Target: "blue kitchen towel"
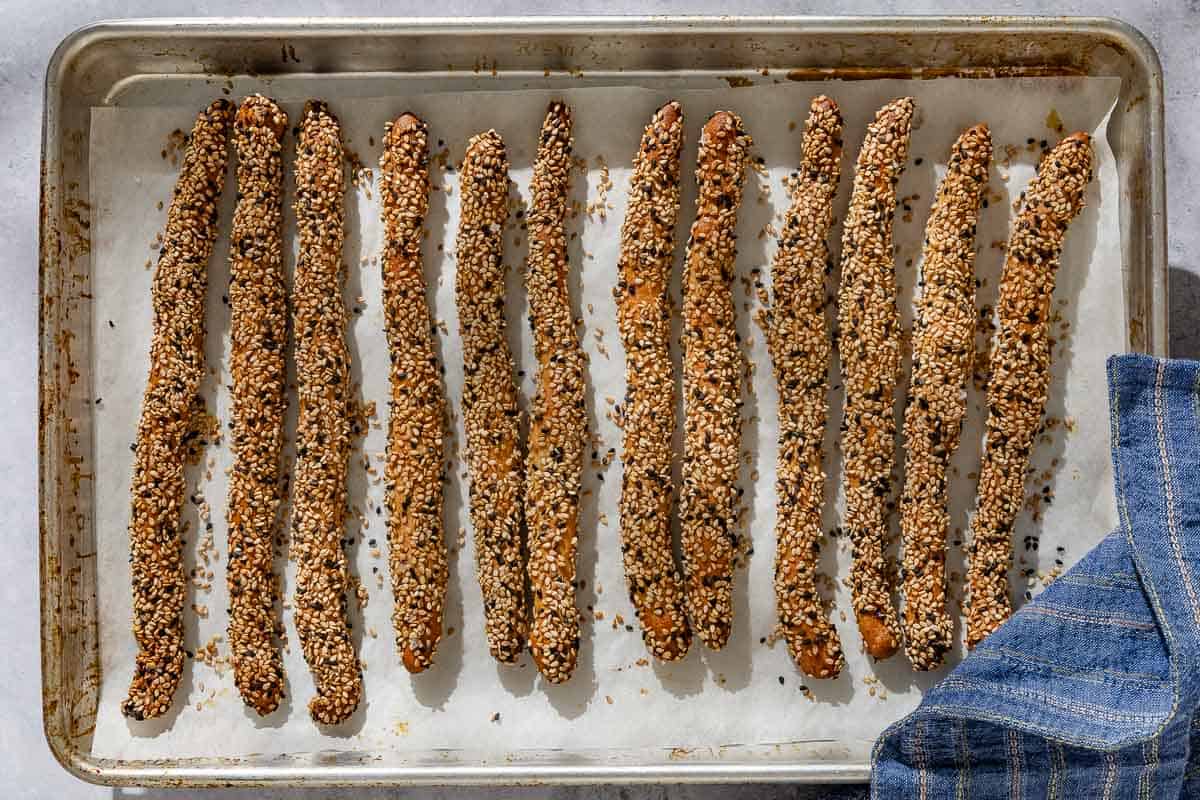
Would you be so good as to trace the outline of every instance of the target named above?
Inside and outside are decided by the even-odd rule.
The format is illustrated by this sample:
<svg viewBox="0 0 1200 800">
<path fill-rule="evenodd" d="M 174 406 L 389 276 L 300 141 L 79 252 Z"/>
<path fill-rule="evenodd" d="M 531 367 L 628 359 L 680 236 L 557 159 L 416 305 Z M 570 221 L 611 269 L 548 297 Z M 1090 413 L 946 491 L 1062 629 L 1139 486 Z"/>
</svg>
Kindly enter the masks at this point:
<svg viewBox="0 0 1200 800">
<path fill-rule="evenodd" d="M 882 733 L 872 755 L 871 797 L 879 799 L 1101 798 L 1105 800 L 1200 797 L 1200 623 L 1200 363 L 1127 354 L 1108 360 L 1112 449 L 1119 528 L 981 644 L 953 672 L 927 693 L 917 710 Z"/>
</svg>

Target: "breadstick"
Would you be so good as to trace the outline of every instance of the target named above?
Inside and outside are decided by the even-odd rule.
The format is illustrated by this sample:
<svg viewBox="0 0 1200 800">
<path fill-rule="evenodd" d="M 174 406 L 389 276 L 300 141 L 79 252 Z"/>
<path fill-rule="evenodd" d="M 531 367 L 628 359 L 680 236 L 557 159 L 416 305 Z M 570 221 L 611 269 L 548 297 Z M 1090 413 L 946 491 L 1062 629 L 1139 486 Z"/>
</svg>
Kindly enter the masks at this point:
<svg viewBox="0 0 1200 800">
<path fill-rule="evenodd" d="M 675 564 L 672 546 L 672 439 L 675 423 L 675 376 L 670 352 L 671 312 L 668 290 L 674 249 L 674 231 L 680 206 L 680 154 L 683 142 L 682 108 L 674 101 L 660 107 L 644 131 L 634 162 L 626 218 L 622 227 L 616 292 L 619 328 L 626 359 L 627 384 L 623 408 L 623 470 L 620 509 L 621 550 L 630 597 L 638 615 L 644 643 L 651 654 L 663 661 L 677 661 L 687 653 L 692 638 L 685 614 L 682 576 Z"/>
<path fill-rule="evenodd" d="M 699 144 L 697 217 L 691 229 L 683 279 L 683 385 L 685 416 L 683 480 L 680 498 L 681 535 L 688 613 L 691 627 L 707 647 L 718 651 L 728 640 L 732 625 L 732 575 L 737 536 L 735 531 L 741 437 L 740 421 L 743 362 L 736 331 L 732 287 L 736 254 L 736 220 L 741 201 L 746 159 L 751 142 L 738 116 L 719 110 L 705 123 Z"/>
<path fill-rule="evenodd" d="M 965 388 L 974 360 L 975 300 L 975 235 L 993 147 L 987 126 L 981 124 L 964 131 L 953 145 L 947 171 L 938 188 L 926 227 L 917 315 L 913 332 L 912 372 L 904 428 L 906 446 L 905 483 L 901 501 L 905 651 L 914 669 L 927 670 L 938 667 L 952 644 L 953 626 L 946 605 L 945 566 L 946 535 L 949 527 L 947 473 L 950 460 L 958 446 L 966 408 Z"/>
<path fill-rule="evenodd" d="M 198 392 L 204 374 L 205 304 L 207 265 L 217 233 L 218 202 L 223 186 L 228 155 L 227 144 L 234 105 L 220 98 L 199 114 L 192 129 L 169 211 L 152 289 L 153 325 L 148 378 L 136 437 L 129 530 L 133 618 L 132 628 L 138 647 L 133 678 L 121 712 L 137 721 L 161 716 L 169 707 L 180 679 L 185 658 L 182 614 L 187 590 L 183 566 L 181 510 L 185 492 L 184 468 L 203 408 Z"/>
<path fill-rule="evenodd" d="M 388 513 L 389 566 L 394 598 L 393 624 L 397 646 L 406 669 L 416 674 L 430 666 L 441 636 L 448 571 L 442 516 L 443 502 L 445 404 L 440 365 L 433 348 L 433 324 L 427 303 L 421 256 L 422 237 L 430 190 L 426 123 L 407 112 L 386 127 L 381 165 L 381 198 L 385 239 L 382 263 L 385 324 L 389 346 L 391 395 L 385 488 Z"/>
<path fill-rule="evenodd" d="M 1067 228 L 1083 207 L 1085 188 L 1092 178 L 1093 154 L 1090 137 L 1082 132 L 1069 135 L 1042 158 L 1037 175 L 1023 196 L 1021 209 L 1011 231 L 1001 279 L 998 307 L 999 328 L 990 364 L 985 448 L 980 472 L 978 509 L 972 521 L 972 542 L 968 574 L 967 645 L 974 647 L 1008 618 L 1011 612 L 1008 572 L 1012 559 L 1011 539 L 1015 518 L 1024 501 L 1024 480 L 1034 439 L 1041 427 L 1050 378 L 1049 316 L 1057 269 Z"/>
<path fill-rule="evenodd" d="M 275 535 L 281 498 L 281 456 L 286 405 L 287 291 L 282 247 L 283 193 L 282 140 L 288 124 L 287 116 L 271 99 L 255 94 L 243 101 L 235 119 L 234 140 L 238 158 L 237 171 L 238 199 L 231 232 L 229 302 L 231 309 L 232 441 L 235 459 L 229 483 L 227 584 L 230 597 L 228 635 L 236 685 L 245 703 L 264 716 L 274 711 L 282 698 L 284 673 L 276 636 L 282 627 L 275 608 L 280 588 L 273 568 Z"/>
<path fill-rule="evenodd" d="M 900 329 L 892 238 L 896 196 L 895 187 L 907 159 L 914 100 L 906 96 L 881 107 L 868 129 L 857 160 L 851 201 L 843 232 L 841 284 L 839 290 L 839 351 L 845 397 L 842 436 L 846 528 L 852 541 L 851 591 L 857 623 L 867 651 L 878 660 L 890 657 L 900 645 L 900 628 L 890 595 L 891 589 L 884 549 L 895 444 L 894 394 L 900 367 Z"/>
<path fill-rule="evenodd" d="M 522 517 L 523 460 L 519 440 L 519 414 L 512 356 L 506 339 L 504 305 L 507 266 L 503 263 L 503 226 L 507 218 L 508 162 L 503 141 L 493 129 L 471 138 L 461 168 L 461 215 L 457 237 L 456 297 L 464 367 L 462 402 L 470 480 L 470 504 L 475 543 L 477 575 L 483 598 L 487 639 L 492 657 L 503 663 L 515 662 L 524 648 L 528 632 L 528 602 L 525 590 L 524 550 L 521 533 Z"/>
<path fill-rule="evenodd" d="M 813 99 L 803 139 L 801 168 L 790 190 L 792 201 L 783 225 L 771 270 L 772 300 L 768 315 L 767 340 L 779 392 L 779 452 L 776 470 L 777 499 L 775 589 L 780 622 L 793 660 L 808 676 L 834 678 L 845 664 L 838 632 L 828 620 L 817 591 L 816 576 L 822 536 L 821 517 L 825 476 L 822 467 L 831 345 L 826 317 L 827 296 L 826 275 L 832 271 L 827 238 L 833 223 L 833 203 L 840 178 L 843 120 L 837 104 L 825 95 Z"/>
<path fill-rule="evenodd" d="M 576 559 L 583 450 L 588 433 L 584 401 L 584 356 L 570 307 L 565 227 L 571 156 L 571 110 L 562 102 L 551 103 L 541 131 L 532 177 L 532 200 L 528 218 L 529 249 L 526 283 L 537 368 L 537 390 L 533 403 L 526 468 L 525 511 L 529 534 L 529 575 L 534 602 L 529 648 L 540 673 L 553 684 L 568 680 L 575 669 L 579 645 L 579 615 L 575 597 Z"/>
<path fill-rule="evenodd" d="M 294 207 L 300 244 L 293 289 L 295 356 L 299 404 L 293 512 L 293 554 L 297 563 L 294 619 L 304 656 L 316 684 L 317 695 L 308 704 L 313 720 L 330 725 L 344 721 L 358 708 L 362 693 L 362 674 L 347 615 L 347 560 L 340 544 L 344 533 L 352 403 L 349 387 L 349 356 L 345 339 L 346 313 L 342 297 L 345 270 L 341 255 L 344 239 L 344 157 L 339 124 L 323 102 L 310 100 L 305 106 L 300 129 L 295 170 L 296 192 Z"/>
</svg>

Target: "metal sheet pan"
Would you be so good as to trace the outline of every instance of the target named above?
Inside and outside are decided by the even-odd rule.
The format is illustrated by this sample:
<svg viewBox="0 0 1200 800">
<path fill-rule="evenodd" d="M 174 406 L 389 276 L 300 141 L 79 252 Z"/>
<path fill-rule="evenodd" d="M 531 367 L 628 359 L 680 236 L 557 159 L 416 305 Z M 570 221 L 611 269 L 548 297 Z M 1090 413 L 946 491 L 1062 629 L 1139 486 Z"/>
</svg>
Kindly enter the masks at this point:
<svg viewBox="0 0 1200 800">
<path fill-rule="evenodd" d="M 68 36 L 51 59 L 46 78 L 43 132 L 40 303 L 40 513 L 43 710 L 47 740 L 62 765 L 85 780 L 116 785 L 313 785 L 773 781 L 852 781 L 866 778 L 868 764 L 826 755 L 763 760 L 709 753 L 607 759 L 587 751 L 554 751 L 511 764 L 473 764 L 451 753 L 430 753 L 418 760 L 388 751 L 179 761 L 117 761 L 95 758 L 91 746 L 99 684 L 90 477 L 94 469 L 89 367 L 92 362 L 88 220 L 88 118 L 92 106 L 204 103 L 227 77 L 252 76 L 267 81 L 326 79 L 332 91 L 368 96 L 392 93 L 399 81 L 408 92 L 471 88 L 486 79 L 488 89 L 547 88 L 635 84 L 692 87 L 719 77 L 733 82 L 753 79 L 764 67 L 795 81 L 854 78 L 1081 74 L 1122 78 L 1122 91 L 1108 131 L 1121 174 L 1120 220 L 1130 349 L 1162 355 L 1167 351 L 1166 258 L 1162 75 L 1156 54 L 1139 32 L 1113 20 L 1042 18 L 613 18 L 408 20 L 164 20 L 99 23 Z"/>
</svg>

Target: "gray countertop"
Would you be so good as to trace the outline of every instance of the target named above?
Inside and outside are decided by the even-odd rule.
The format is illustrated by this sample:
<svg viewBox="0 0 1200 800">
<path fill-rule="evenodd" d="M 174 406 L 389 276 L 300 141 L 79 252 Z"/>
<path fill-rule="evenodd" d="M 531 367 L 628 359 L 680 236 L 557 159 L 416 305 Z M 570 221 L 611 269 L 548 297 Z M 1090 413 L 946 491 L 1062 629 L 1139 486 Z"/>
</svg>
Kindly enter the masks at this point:
<svg viewBox="0 0 1200 800">
<path fill-rule="evenodd" d="M 0 195 L 8 199 L 0 213 L 0 240 L 8 243 L 0 271 L 0 378 L 6 388 L 0 398 L 0 506 L 12 549 L 0 563 L 0 607 L 9 608 L 8 622 L 0 631 L 0 798 L 247 797 L 282 797 L 286 793 L 123 791 L 90 786 L 72 778 L 54 762 L 43 738 L 40 708 L 36 505 L 37 225 L 41 90 L 46 61 L 56 44 L 71 30 L 97 19 L 146 16 L 297 15 L 373 16 L 502 14 L 728 13 L 755 14 L 1028 13 L 1117 16 L 1139 28 L 1155 43 L 1165 68 L 1172 356 L 1200 358 L 1200 329 L 1195 316 L 1200 297 L 1200 155 L 1194 126 L 1200 127 L 1200 0 L 1132 0 L 1090 3 L 1077 0 L 1017 0 L 1004 6 L 982 0 L 952 2 L 843 0 L 836 4 L 806 2 L 700 0 L 687 4 L 658 0 L 584 0 L 580 2 L 444 0 L 436 7 L 412 0 L 292 0 L 282 3 L 223 0 L 69 0 L 40 4 L 33 13 L 28 2 L 0 0 L 0 14 L 8 31 L 0 59 Z M 594 797 L 633 800 L 666 797 L 695 798 L 845 798 L 862 796 L 862 789 L 780 787 L 636 787 L 427 791 L 422 796 L 451 799 L 517 797 L 556 798 Z M 342 798 L 346 792 L 309 790 L 287 793 L 287 797 Z M 356 798 L 398 797 L 399 792 L 370 790 L 354 792 Z"/>
</svg>

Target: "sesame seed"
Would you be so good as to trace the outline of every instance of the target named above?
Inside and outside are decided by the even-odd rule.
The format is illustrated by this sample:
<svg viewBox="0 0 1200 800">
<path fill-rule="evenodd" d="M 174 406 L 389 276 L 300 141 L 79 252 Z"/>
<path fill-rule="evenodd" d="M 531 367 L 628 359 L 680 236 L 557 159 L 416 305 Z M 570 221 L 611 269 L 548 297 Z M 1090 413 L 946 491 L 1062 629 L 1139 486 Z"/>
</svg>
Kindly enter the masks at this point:
<svg viewBox="0 0 1200 800">
<path fill-rule="evenodd" d="M 912 374 L 904 427 L 906 448 L 905 483 L 901 499 L 905 652 L 917 670 L 930 670 L 941 664 L 952 643 L 953 623 L 946 605 L 945 546 L 949 527 L 947 469 L 957 448 L 966 411 L 965 387 L 974 361 L 975 307 L 974 254 L 975 233 L 992 155 L 992 144 L 987 125 L 978 125 L 963 132 L 952 146 L 948 170 L 938 187 L 925 231 L 920 294 L 913 334 Z"/>
<path fill-rule="evenodd" d="M 208 278 L 207 267 L 217 233 L 217 209 L 227 164 L 227 143 L 235 106 L 219 98 L 198 115 L 189 137 L 169 210 L 152 286 L 153 322 L 149 371 L 134 450 L 129 537 L 133 619 L 131 628 L 138 646 L 133 678 L 121 712 L 136 721 L 157 717 L 168 711 L 182 673 L 185 655 L 183 644 L 183 608 L 186 596 L 183 563 L 183 527 L 180 518 L 185 490 L 184 468 L 203 408 L 197 393 L 204 375 L 204 309 Z"/>
<path fill-rule="evenodd" d="M 737 337 L 732 287 L 736 257 L 736 221 L 742 198 L 748 152 L 752 142 L 737 114 L 720 110 L 711 116 L 702 130 L 696 174 L 698 189 L 696 217 L 689 238 L 683 276 L 683 334 L 684 450 L 679 508 L 687 611 L 692 630 L 709 649 L 720 650 L 728 640 L 732 627 L 732 587 L 737 519 L 736 506 L 741 443 L 740 416 L 744 360 Z"/>
<path fill-rule="evenodd" d="M 670 276 L 674 250 L 674 231 L 680 207 L 680 156 L 683 140 L 683 119 L 680 104 L 672 101 L 659 109 L 645 129 L 635 156 L 626 217 L 622 227 L 616 291 L 619 329 L 626 356 L 627 387 L 624 412 L 620 522 L 621 547 L 627 584 L 648 651 L 663 662 L 681 659 L 690 648 L 691 636 L 684 609 L 683 582 L 672 552 L 672 437 L 675 426 L 675 376 L 670 350 L 671 327 Z"/>
<path fill-rule="evenodd" d="M 857 623 L 868 652 L 877 659 L 890 657 L 900 645 L 900 627 L 891 599 L 889 569 L 883 546 L 888 529 L 888 503 L 891 493 L 895 430 L 894 398 L 900 367 L 900 328 L 892 237 L 896 200 L 896 186 L 907 159 L 914 104 L 907 96 L 882 106 L 869 126 L 857 159 L 852 196 L 843 231 L 841 284 L 838 292 L 839 352 L 845 396 L 842 436 L 844 493 L 846 498 L 845 527 L 852 543 L 851 592 Z"/>
<path fill-rule="evenodd" d="M 273 569 L 273 547 L 281 498 L 281 455 L 286 405 L 287 291 L 283 260 L 283 174 L 282 141 L 288 125 L 287 116 L 275 102 L 259 94 L 244 99 L 235 119 L 234 143 L 237 154 L 237 201 L 230 238 L 230 279 L 228 296 L 231 308 L 232 443 L 234 462 L 229 481 L 227 582 L 229 597 L 228 637 L 236 684 L 245 703 L 264 716 L 274 711 L 283 697 L 284 673 L 277 634 L 283 627 L 276 610 L 281 588 Z"/>
<path fill-rule="evenodd" d="M 522 455 L 519 439 L 520 412 L 518 408 L 512 356 L 507 342 L 504 309 L 504 291 L 507 268 L 503 261 L 503 227 L 508 215 L 508 161 L 503 140 L 493 129 L 471 138 L 460 171 L 461 213 L 457 235 L 456 299 L 464 367 L 462 406 L 466 437 L 470 508 L 475 541 L 477 578 L 483 597 L 486 633 L 491 656 L 503 663 L 514 663 L 524 648 L 529 631 L 522 535 L 523 509 Z"/>
<path fill-rule="evenodd" d="M 346 510 L 346 486 L 354 405 L 349 386 L 349 356 L 345 338 L 346 310 L 342 295 L 345 270 L 343 266 L 345 161 L 339 123 L 323 102 L 309 101 L 305 106 L 297 145 L 294 212 L 297 220 L 299 247 L 293 290 L 293 320 L 298 406 L 292 552 L 298 562 L 293 615 L 304 656 L 318 691 L 308 704 L 314 721 L 333 725 L 345 721 L 358 707 L 362 694 L 362 668 L 353 643 L 347 613 L 348 564 L 342 547 Z"/>
<path fill-rule="evenodd" d="M 1051 351 L 1049 339 L 1050 309 L 1060 255 L 1068 226 L 1083 207 L 1084 191 L 1092 178 L 1093 153 L 1089 136 L 1080 132 L 1067 137 L 1043 156 L 1035 178 L 1023 194 L 1020 209 L 1011 230 L 1001 280 L 998 307 L 999 326 L 991 359 L 985 445 L 980 471 L 978 510 L 972 521 L 972 553 L 967 576 L 968 589 L 967 644 L 973 648 L 1011 615 L 1008 575 L 1012 562 L 1012 536 L 1017 511 L 1021 508 L 1029 456 L 1041 427 L 1048 390 Z"/>
<path fill-rule="evenodd" d="M 551 102 L 540 133 L 531 186 L 532 201 L 528 216 L 529 250 L 526 272 L 526 285 L 537 368 L 526 464 L 525 514 L 529 533 L 528 572 L 534 598 L 529 647 L 538 669 L 551 684 L 568 680 L 576 667 L 580 635 L 575 593 L 577 534 L 584 448 L 587 438 L 584 380 L 584 357 L 569 300 L 565 224 L 571 167 L 572 110 L 562 102 Z"/>
<path fill-rule="evenodd" d="M 802 141 L 802 166 L 790 184 L 791 204 L 785 216 L 771 270 L 772 298 L 762 317 L 779 393 L 779 453 L 776 468 L 776 545 L 775 588 L 780 624 L 794 662 L 812 677 L 835 677 L 845 664 L 841 643 L 815 586 L 822 533 L 821 520 L 825 474 L 821 468 L 827 412 L 828 370 L 832 347 L 825 313 L 829 257 L 828 236 L 833 223 L 833 204 L 841 172 L 843 118 L 835 101 L 820 95 L 812 101 Z"/>
<path fill-rule="evenodd" d="M 434 351 L 434 328 L 427 300 L 420 250 L 430 191 L 427 124 L 407 112 L 386 126 L 380 165 L 382 214 L 385 237 L 381 263 L 385 327 L 389 346 L 391 395 L 385 474 L 389 568 L 394 601 L 392 618 L 397 650 L 406 669 L 415 674 L 431 666 L 441 636 L 448 570 L 443 518 L 445 400 L 440 365 Z"/>
</svg>

